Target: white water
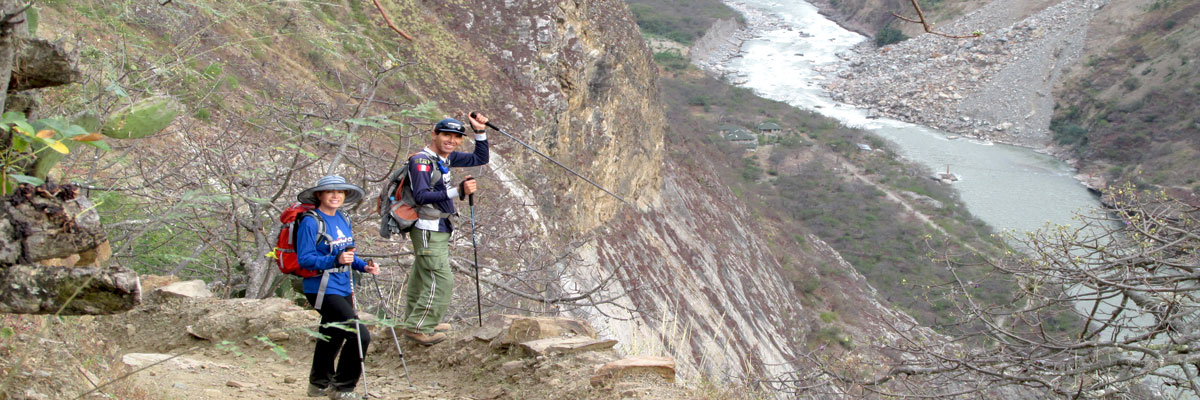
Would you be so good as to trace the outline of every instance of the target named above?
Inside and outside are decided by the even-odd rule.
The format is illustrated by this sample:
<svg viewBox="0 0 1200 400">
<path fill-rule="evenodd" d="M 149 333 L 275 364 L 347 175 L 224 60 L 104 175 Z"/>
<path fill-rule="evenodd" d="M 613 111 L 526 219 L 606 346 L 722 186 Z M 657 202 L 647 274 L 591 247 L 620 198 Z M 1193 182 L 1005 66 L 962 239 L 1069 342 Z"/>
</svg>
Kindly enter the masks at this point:
<svg viewBox="0 0 1200 400">
<path fill-rule="evenodd" d="M 742 56 L 722 65 L 735 81 L 764 97 L 786 102 L 796 107 L 811 110 L 836 119 L 849 126 L 865 129 L 892 142 L 900 154 L 935 171 L 944 171 L 947 167 L 962 179 L 954 184 L 970 212 L 998 230 L 1032 231 L 1047 224 L 1071 224 L 1074 213 L 1098 207 L 1098 201 L 1082 185 L 1072 178 L 1075 172 L 1071 167 L 1052 157 L 1025 148 L 980 142 L 966 139 L 950 140 L 945 132 L 896 120 L 867 118 L 866 111 L 832 101 L 820 85 L 839 60 L 838 54 L 868 38 L 842 28 L 818 13 L 816 7 L 804 1 L 741 0 L 730 5 L 747 15 L 748 22 L 759 29 L 759 36 L 742 44 Z"/>
</svg>

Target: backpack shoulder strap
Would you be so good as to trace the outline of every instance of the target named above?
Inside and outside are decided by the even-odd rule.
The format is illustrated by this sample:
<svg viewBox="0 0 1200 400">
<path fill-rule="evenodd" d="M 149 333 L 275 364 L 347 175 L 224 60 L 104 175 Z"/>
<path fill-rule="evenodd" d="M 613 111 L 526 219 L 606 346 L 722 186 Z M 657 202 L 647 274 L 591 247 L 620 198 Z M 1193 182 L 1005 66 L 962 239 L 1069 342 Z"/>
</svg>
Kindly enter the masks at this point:
<svg viewBox="0 0 1200 400">
<path fill-rule="evenodd" d="M 405 176 L 407 176 L 407 171 L 410 163 L 413 157 L 419 155 L 424 155 L 432 160 L 433 159 L 437 158 L 437 156 L 426 152 L 423 150 L 410 154 L 408 159 L 409 163 L 406 163 L 403 168 L 401 168 L 404 172 Z M 442 175 L 441 171 L 437 168 L 431 168 L 431 176 L 430 183 L 431 185 L 441 179 Z M 403 182 L 406 184 L 410 184 L 410 182 Z"/>
<path fill-rule="evenodd" d="M 313 218 L 317 225 L 317 234 L 315 243 L 319 243 L 323 238 L 328 243 L 332 243 L 332 239 L 326 232 L 326 228 L 324 219 L 318 215 L 316 210 L 309 210 L 299 215 L 296 222 L 298 226 L 301 219 L 307 216 Z"/>
</svg>

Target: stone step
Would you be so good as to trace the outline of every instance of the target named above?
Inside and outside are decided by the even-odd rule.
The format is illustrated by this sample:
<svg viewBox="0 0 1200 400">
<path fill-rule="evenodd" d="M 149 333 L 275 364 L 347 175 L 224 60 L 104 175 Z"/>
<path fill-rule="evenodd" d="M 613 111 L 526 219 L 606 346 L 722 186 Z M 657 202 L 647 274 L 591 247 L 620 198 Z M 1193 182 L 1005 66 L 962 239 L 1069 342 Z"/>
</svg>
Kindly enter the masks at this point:
<svg viewBox="0 0 1200 400">
<path fill-rule="evenodd" d="M 572 353 L 592 351 L 600 351 L 610 349 L 617 344 L 617 340 L 607 339 L 597 339 L 585 336 L 576 336 L 572 337 L 560 337 L 548 338 L 524 342 L 518 344 L 525 352 L 531 356 L 536 356 L 560 353 Z"/>
<path fill-rule="evenodd" d="M 493 348 L 504 348 L 526 342 L 550 338 L 563 337 L 586 337 L 594 339 L 597 335 L 594 329 L 585 321 L 559 317 L 530 317 L 511 315 L 491 315 L 485 321 L 484 326 L 475 330 L 472 335 L 479 340 L 490 341 Z"/>
<path fill-rule="evenodd" d="M 658 375 L 668 382 L 674 382 L 676 364 L 673 359 L 665 357 L 645 356 L 635 356 L 607 363 L 599 367 L 590 379 L 590 384 L 595 388 L 626 377 L 646 375 Z"/>
</svg>

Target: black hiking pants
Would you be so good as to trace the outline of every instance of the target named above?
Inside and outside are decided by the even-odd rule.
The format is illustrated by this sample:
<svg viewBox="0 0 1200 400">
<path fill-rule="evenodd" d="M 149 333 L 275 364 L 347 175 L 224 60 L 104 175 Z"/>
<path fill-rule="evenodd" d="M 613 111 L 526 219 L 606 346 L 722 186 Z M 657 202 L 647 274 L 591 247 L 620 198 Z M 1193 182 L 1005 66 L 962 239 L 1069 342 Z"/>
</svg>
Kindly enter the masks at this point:
<svg viewBox="0 0 1200 400">
<path fill-rule="evenodd" d="M 336 326 L 327 326 L 328 324 L 341 322 L 349 328 L 349 321 L 357 319 L 350 297 L 328 294 L 324 297 L 322 308 L 318 311 L 322 317 L 320 323 L 319 333 L 326 336 L 327 340 L 317 340 L 315 348 L 309 382 L 319 387 L 328 387 L 332 390 L 343 392 L 353 391 L 362 373 L 362 367 L 358 349 L 353 346 L 358 337 L 356 333 Z M 371 338 L 365 325 L 355 323 L 356 328 L 361 334 L 362 355 L 366 353 Z M 310 304 L 315 304 L 316 294 L 304 294 Z M 340 351 L 341 355 L 335 371 L 334 363 Z"/>
</svg>

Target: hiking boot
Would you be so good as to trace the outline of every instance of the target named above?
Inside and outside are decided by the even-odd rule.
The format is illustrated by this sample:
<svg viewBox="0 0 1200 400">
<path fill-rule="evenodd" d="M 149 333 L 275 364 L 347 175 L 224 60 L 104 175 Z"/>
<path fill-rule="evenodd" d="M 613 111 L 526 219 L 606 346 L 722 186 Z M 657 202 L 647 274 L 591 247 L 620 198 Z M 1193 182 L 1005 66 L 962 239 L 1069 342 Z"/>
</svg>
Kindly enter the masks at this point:
<svg viewBox="0 0 1200 400">
<path fill-rule="evenodd" d="M 321 387 L 313 384 L 309 384 L 307 391 L 307 397 L 322 397 L 327 395 L 328 387 Z"/>
<path fill-rule="evenodd" d="M 446 339 L 446 333 L 436 332 L 431 335 L 411 331 L 407 330 L 403 330 L 403 335 L 408 339 L 418 343 L 419 344 L 427 346 L 433 345 L 441 342 Z"/>
<path fill-rule="evenodd" d="M 329 399 L 336 400 L 358 400 L 363 398 L 357 393 L 352 391 L 347 392 L 343 392 L 334 390 L 330 390 L 328 394 Z"/>
<path fill-rule="evenodd" d="M 439 323 L 433 328 L 435 333 L 436 332 L 447 332 L 451 330 L 452 328 L 450 324 L 446 323 Z"/>
</svg>

